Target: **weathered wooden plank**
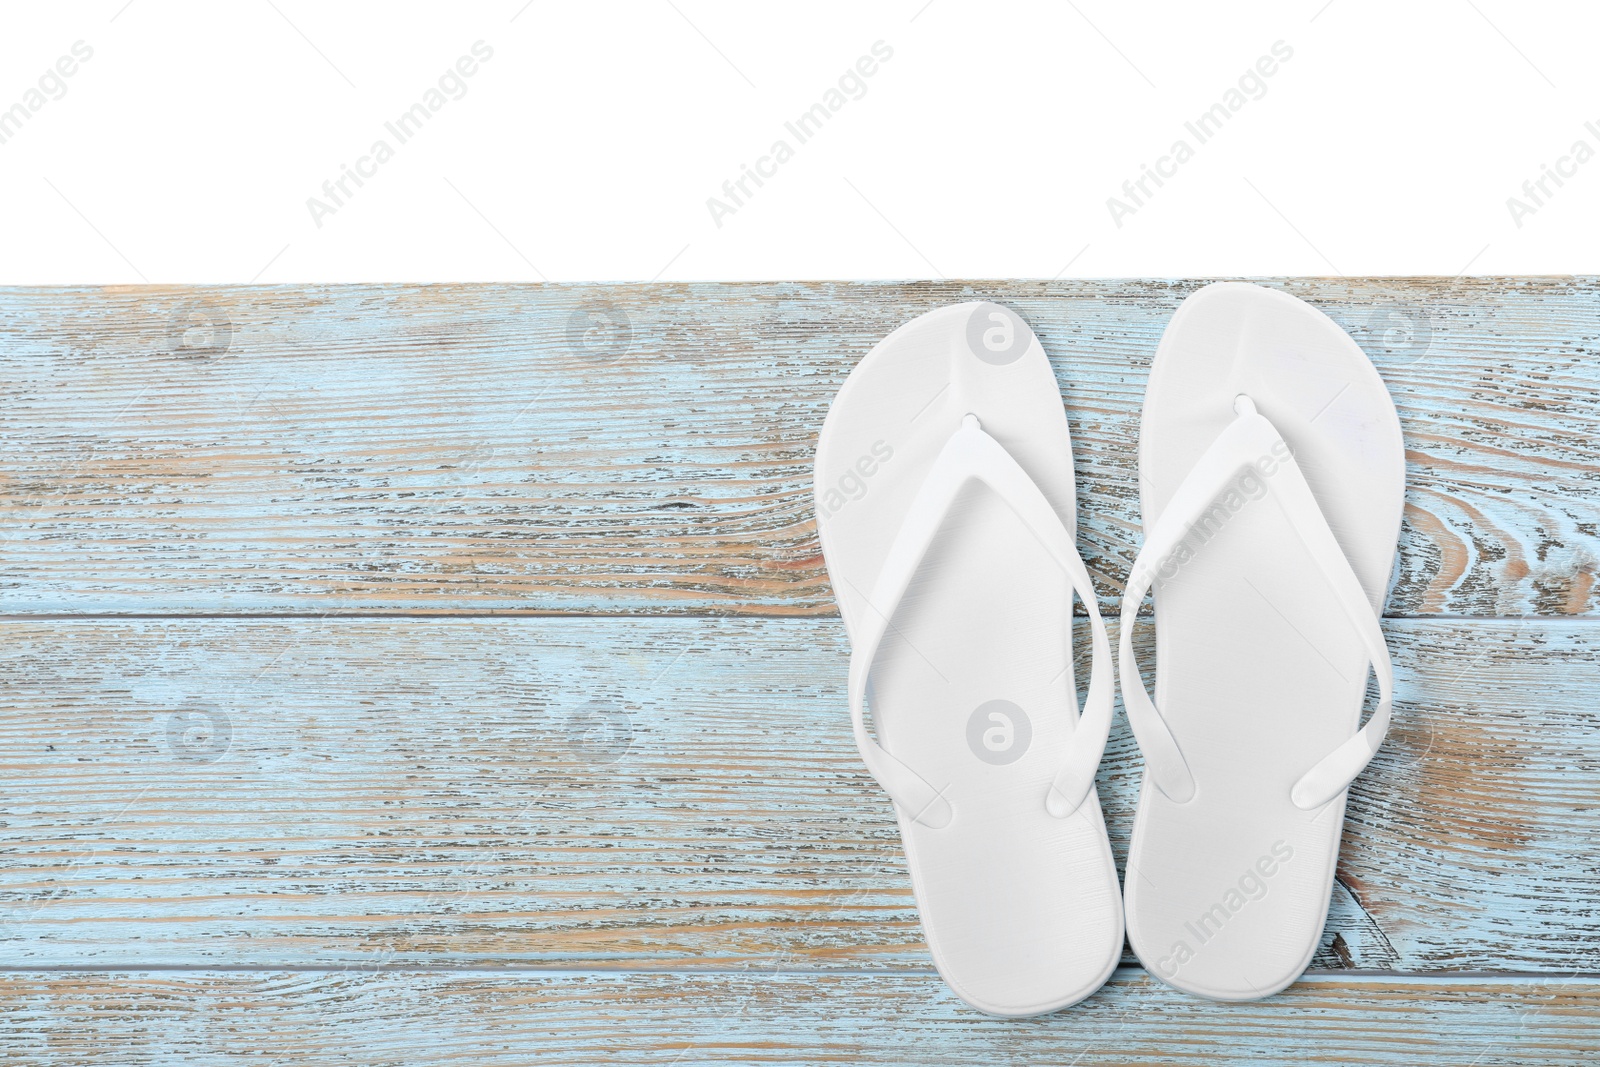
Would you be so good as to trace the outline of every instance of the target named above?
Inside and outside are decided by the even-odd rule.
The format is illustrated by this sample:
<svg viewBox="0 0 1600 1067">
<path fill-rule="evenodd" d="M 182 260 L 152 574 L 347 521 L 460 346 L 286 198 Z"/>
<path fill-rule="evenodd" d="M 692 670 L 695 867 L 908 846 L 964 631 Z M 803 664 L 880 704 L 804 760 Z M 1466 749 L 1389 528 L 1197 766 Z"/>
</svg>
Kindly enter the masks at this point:
<svg viewBox="0 0 1600 1067">
<path fill-rule="evenodd" d="M 648 967 L 919 968 L 928 965 L 889 807 L 861 769 L 846 722 L 844 635 L 835 619 L 184 619 L 0 621 L 0 947 L 12 965 L 521 964 Z M 1391 621 L 1399 698 L 1391 741 L 1353 792 L 1332 916 L 1317 967 L 1600 972 L 1600 712 L 1594 701 L 1600 620 Z M 1117 854 L 1123 854 L 1140 763 L 1120 717 L 1100 777 Z"/>
<path fill-rule="evenodd" d="M 1194 281 L 598 285 L 0 289 L 0 591 L 9 613 L 463 611 L 832 613 L 808 498 L 812 444 L 830 398 L 853 362 L 897 324 L 935 305 L 983 296 L 1011 303 L 1035 326 L 1056 364 L 1077 438 L 1084 550 L 1106 596 L 1119 590 L 1137 546 L 1135 442 L 1145 371 L 1162 327 Z M 1400 407 L 1410 450 L 1410 497 L 1393 614 L 1566 615 L 1594 612 L 1600 484 L 1600 281 L 1585 279 L 1296 280 L 1273 282 L 1329 311 L 1373 353 Z"/>
<path fill-rule="evenodd" d="M 959 1003 L 932 974 L 742 974 L 468 973 L 12 973 L 0 975 L 0 1040 L 11 1062 L 132 1067 L 188 1062 L 275 1064 L 685 1064 L 1093 1064 L 1341 1063 L 1477 1067 L 1592 1064 L 1600 1042 L 1600 982 L 1594 979 L 1313 977 L 1262 1003 L 1214 1004 L 1169 989 L 1129 968 L 1083 1004 L 1037 1020 L 988 1019 Z"/>
</svg>

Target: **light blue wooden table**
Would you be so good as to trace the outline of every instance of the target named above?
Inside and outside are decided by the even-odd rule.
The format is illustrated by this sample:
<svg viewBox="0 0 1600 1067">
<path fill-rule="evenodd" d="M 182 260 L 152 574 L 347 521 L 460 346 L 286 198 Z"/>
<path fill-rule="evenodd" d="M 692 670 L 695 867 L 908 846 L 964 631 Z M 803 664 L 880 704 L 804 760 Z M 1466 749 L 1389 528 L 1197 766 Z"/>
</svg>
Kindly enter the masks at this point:
<svg viewBox="0 0 1600 1067">
<path fill-rule="evenodd" d="M 1197 282 L 0 289 L 0 752 L 0 1061 L 60 1064 L 897 1063 L 1345 1062 L 1468 1065 L 1600 1062 L 1600 625 L 1594 581 L 1600 553 L 1600 280 L 1585 278 L 1272 281 L 1326 310 L 1370 352 L 1397 400 L 1411 458 L 1400 578 L 1385 620 L 1399 674 L 1391 741 L 1354 790 L 1324 945 L 1305 980 L 1264 1003 L 1218 1006 L 1167 990 L 1132 963 L 1086 1004 L 1037 1021 L 1003 1022 L 975 1015 L 943 988 L 924 949 L 890 810 L 855 756 L 844 699 L 846 647 L 816 543 L 809 492 L 811 449 L 828 401 L 853 363 L 890 329 L 931 306 L 979 297 L 1004 301 L 1030 321 L 1054 361 L 1077 440 L 1083 550 L 1111 611 L 1138 543 L 1134 448 L 1146 368 L 1166 318 Z M 1137 785 L 1138 755 L 1120 718 L 1101 772 L 1101 792 L 1120 860 Z"/>
</svg>

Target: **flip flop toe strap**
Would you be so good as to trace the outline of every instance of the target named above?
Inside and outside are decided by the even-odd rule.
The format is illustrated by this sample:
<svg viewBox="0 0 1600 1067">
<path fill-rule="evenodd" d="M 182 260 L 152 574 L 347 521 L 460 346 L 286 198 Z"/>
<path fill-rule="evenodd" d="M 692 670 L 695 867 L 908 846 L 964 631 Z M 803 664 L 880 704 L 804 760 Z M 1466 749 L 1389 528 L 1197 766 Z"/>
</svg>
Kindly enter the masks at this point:
<svg viewBox="0 0 1600 1067">
<path fill-rule="evenodd" d="M 1088 610 L 1093 650 L 1090 683 L 1085 703 L 1064 758 L 1043 801 L 1050 814 L 1061 819 L 1072 814 L 1088 795 L 1109 731 L 1114 693 L 1110 644 L 1090 579 L 1073 539 L 1040 489 L 1003 446 L 983 430 L 976 416 L 969 414 L 943 447 L 900 525 L 862 616 L 862 624 L 853 641 L 849 678 L 849 700 L 856 741 L 867 768 L 900 808 L 919 823 L 936 828 L 950 824 L 955 811 L 947 795 L 886 750 L 869 733 L 864 720 L 868 681 L 873 661 L 896 608 L 962 487 L 975 478 L 1004 500 L 1070 580 L 1072 588 Z"/>
<path fill-rule="evenodd" d="M 1379 684 L 1380 700 L 1365 726 L 1303 773 L 1291 789 L 1290 798 L 1297 807 L 1310 811 L 1336 797 L 1360 774 L 1380 746 L 1389 727 L 1393 695 L 1393 667 L 1375 612 L 1321 511 L 1306 480 L 1279 433 L 1244 395 L 1235 402 L 1237 417 L 1199 459 L 1149 533 L 1135 563 L 1122 602 L 1119 633 L 1119 669 L 1123 682 L 1124 707 L 1154 782 L 1166 797 L 1185 804 L 1195 793 L 1195 780 L 1164 718 L 1145 689 L 1132 645 L 1132 632 L 1142 600 L 1159 578 L 1173 576 L 1194 550 L 1185 539 L 1236 476 L 1246 467 L 1255 467 L 1269 495 L 1277 502 L 1315 565 L 1315 574 L 1334 594 L 1342 613 L 1361 640 Z"/>
</svg>

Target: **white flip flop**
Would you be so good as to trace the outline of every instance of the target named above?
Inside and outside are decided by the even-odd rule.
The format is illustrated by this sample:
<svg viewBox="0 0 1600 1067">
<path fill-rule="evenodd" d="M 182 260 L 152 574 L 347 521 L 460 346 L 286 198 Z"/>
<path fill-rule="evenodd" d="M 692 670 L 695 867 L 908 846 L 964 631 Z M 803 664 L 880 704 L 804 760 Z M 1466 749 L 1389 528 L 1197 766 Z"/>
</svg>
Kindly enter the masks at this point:
<svg viewBox="0 0 1600 1067">
<path fill-rule="evenodd" d="M 1391 581 L 1404 501 L 1404 446 L 1395 408 L 1375 369 L 1356 343 L 1320 311 L 1282 292 L 1244 283 L 1219 283 L 1193 293 L 1176 312 L 1157 349 L 1144 404 L 1139 453 L 1144 540 L 1122 604 L 1119 654 L 1124 704 L 1146 763 L 1124 881 L 1129 943 L 1149 971 L 1176 988 L 1217 1000 L 1250 1000 L 1274 994 L 1299 978 L 1316 949 L 1326 917 L 1349 783 L 1366 767 L 1388 728 L 1394 682 L 1378 618 Z M 1143 687 L 1131 640 L 1140 603 L 1155 588 L 1157 673 L 1153 703 Z M 1369 669 L 1376 675 L 1380 698 L 1367 724 L 1359 728 Z"/>
<path fill-rule="evenodd" d="M 968 303 L 934 310 L 897 329 L 862 359 L 841 387 L 820 433 L 815 470 L 815 496 L 822 549 L 852 647 L 849 694 L 856 740 L 868 769 L 894 802 L 924 932 L 939 972 L 963 1001 L 989 1014 L 1014 1017 L 1050 1012 L 1086 997 L 1102 984 L 1118 964 L 1123 937 L 1119 884 L 1093 781 L 1112 717 L 1112 653 L 1086 569 L 1075 548 L 1074 472 L 1069 431 L 1058 387 L 1042 348 L 1018 315 L 994 303 Z M 1073 592 L 1088 607 L 1094 666 L 1082 717 L 1077 714 L 1071 650 Z M 864 720 L 869 691 L 876 740 Z"/>
</svg>

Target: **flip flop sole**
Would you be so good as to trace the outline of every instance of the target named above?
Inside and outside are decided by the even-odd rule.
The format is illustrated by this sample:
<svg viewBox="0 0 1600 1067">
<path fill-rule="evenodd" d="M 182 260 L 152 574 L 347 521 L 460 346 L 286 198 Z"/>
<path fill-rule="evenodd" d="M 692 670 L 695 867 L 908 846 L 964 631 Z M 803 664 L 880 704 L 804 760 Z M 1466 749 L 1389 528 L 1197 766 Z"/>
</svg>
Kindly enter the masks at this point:
<svg viewBox="0 0 1600 1067">
<path fill-rule="evenodd" d="M 1130 842 L 1125 895 L 1129 941 L 1148 970 L 1177 988 L 1218 1000 L 1253 1000 L 1284 989 L 1302 973 L 1316 949 L 1326 917 L 1343 819 L 1344 793 L 1316 810 L 1302 811 L 1289 800 L 1295 781 L 1357 730 L 1368 681 L 1366 652 L 1269 491 L 1275 457 L 1264 456 L 1254 472 L 1244 470 L 1188 538 L 1197 546 L 1191 556 L 1164 569 L 1155 591 L 1157 654 L 1155 700 L 1194 777 L 1196 793 L 1187 803 L 1173 803 L 1145 776 Z M 1139 453 L 1144 527 L 1149 531 L 1191 468 L 1233 418 L 1235 397 L 1246 394 L 1280 432 L 1369 600 L 1378 613 L 1390 582 L 1404 501 L 1404 451 L 1398 419 L 1386 388 L 1362 350 L 1323 313 L 1281 292 L 1243 283 L 1220 283 L 1194 293 L 1174 315 L 1156 354 L 1144 407 Z"/>
<path fill-rule="evenodd" d="M 1078 718 L 1071 658 L 1071 588 L 1067 578 L 1006 504 L 979 483 L 971 483 L 957 500 L 894 614 L 872 669 L 871 715 L 880 744 L 943 792 L 955 812 L 951 824 L 934 830 L 896 807 L 915 896 L 931 953 L 942 976 L 967 1003 L 992 1015 L 1025 1016 L 1055 1010 L 1091 994 L 1118 963 L 1123 938 L 1119 884 L 1094 793 L 1071 816 L 1059 819 L 1048 814 L 1043 801 Z M 819 436 L 815 487 L 820 539 L 847 631 L 857 632 L 890 544 L 937 455 L 970 412 L 1037 483 L 1068 530 L 1076 528 L 1071 443 L 1060 395 L 1044 352 L 1020 317 L 998 305 L 973 303 L 937 309 L 899 328 L 863 359 L 841 388 Z"/>
</svg>

